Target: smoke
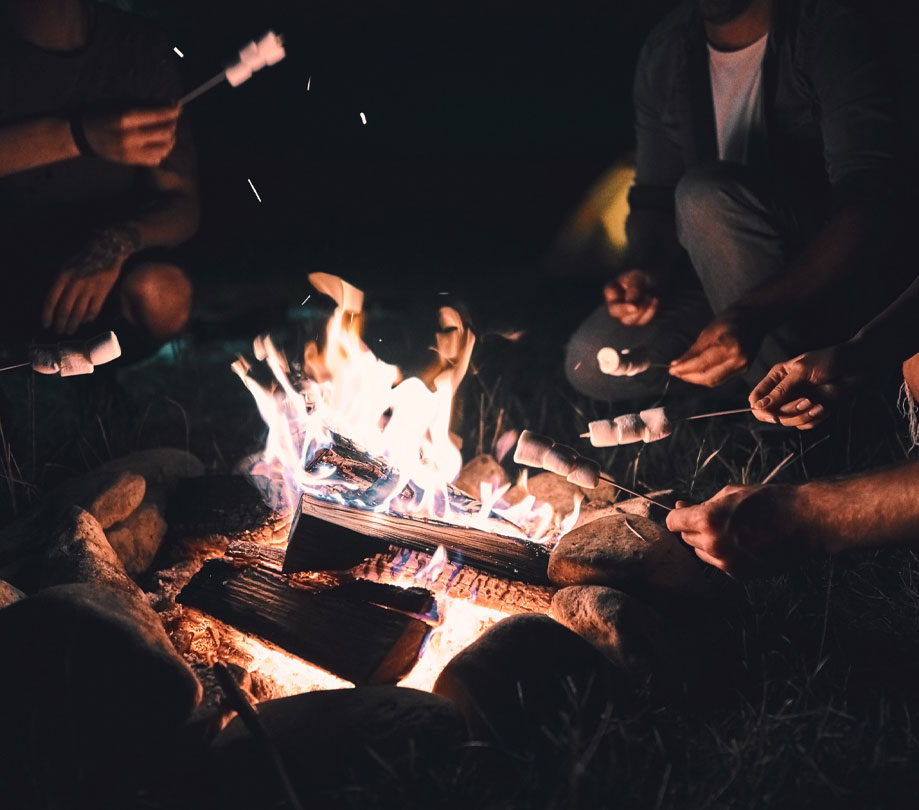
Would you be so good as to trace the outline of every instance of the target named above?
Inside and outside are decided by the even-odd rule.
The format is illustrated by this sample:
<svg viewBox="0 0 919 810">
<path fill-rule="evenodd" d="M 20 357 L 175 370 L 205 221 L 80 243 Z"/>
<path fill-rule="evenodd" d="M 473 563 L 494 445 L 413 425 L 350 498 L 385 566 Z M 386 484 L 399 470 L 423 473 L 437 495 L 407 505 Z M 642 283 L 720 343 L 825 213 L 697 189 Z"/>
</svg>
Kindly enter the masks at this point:
<svg viewBox="0 0 919 810">
<path fill-rule="evenodd" d="M 901 386 L 898 397 L 897 405 L 900 412 L 908 421 L 910 439 L 911 441 L 910 451 L 919 445 L 919 407 L 910 389 L 905 380 Z"/>
</svg>

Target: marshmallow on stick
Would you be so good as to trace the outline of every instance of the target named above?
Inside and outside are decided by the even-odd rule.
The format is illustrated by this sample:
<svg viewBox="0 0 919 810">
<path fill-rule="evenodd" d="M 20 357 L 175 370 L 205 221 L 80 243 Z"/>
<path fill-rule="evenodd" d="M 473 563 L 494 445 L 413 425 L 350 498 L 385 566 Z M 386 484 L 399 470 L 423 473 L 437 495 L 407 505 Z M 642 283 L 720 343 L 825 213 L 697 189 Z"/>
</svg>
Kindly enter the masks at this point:
<svg viewBox="0 0 919 810">
<path fill-rule="evenodd" d="M 533 467 L 541 467 L 552 472 L 559 473 L 567 468 L 566 478 L 570 482 L 584 488 L 596 488 L 600 482 L 604 481 L 632 496 L 641 498 L 670 512 L 669 507 L 630 489 L 616 482 L 608 476 L 600 472 L 599 464 L 589 459 L 583 457 L 571 448 L 554 443 L 550 438 L 525 430 L 521 435 L 515 451 L 514 460 L 518 463 Z"/>
<path fill-rule="evenodd" d="M 84 343 L 63 343 L 50 346 L 36 346 L 31 349 L 29 355 L 30 359 L 29 363 L 36 372 L 48 375 L 59 375 L 63 377 L 91 374 L 96 366 L 105 364 L 121 356 L 121 349 L 115 332 L 108 331 Z"/>
<path fill-rule="evenodd" d="M 636 414 L 624 414 L 612 420 L 599 420 L 589 423 L 589 435 L 591 443 L 594 447 L 616 446 L 640 441 L 647 442 L 658 441 L 672 434 L 673 424 L 663 407 L 640 411 Z"/>
<path fill-rule="evenodd" d="M 515 463 L 526 466 L 542 468 L 545 460 L 553 445 L 552 439 L 529 430 L 524 430 L 518 440 L 513 458 Z"/>
<path fill-rule="evenodd" d="M 219 84 L 225 79 L 232 87 L 237 87 L 249 79 L 256 72 L 267 66 L 272 66 L 284 59 L 286 55 L 282 38 L 272 31 L 270 31 L 258 41 L 252 41 L 239 50 L 239 59 L 220 73 L 203 83 L 180 99 L 179 104 L 184 106 Z"/>
<path fill-rule="evenodd" d="M 648 370 L 651 364 L 647 349 L 643 347 L 637 347 L 618 351 L 610 347 L 602 347 L 597 354 L 597 359 L 599 367 L 602 373 L 613 376 L 634 376 Z"/>
</svg>

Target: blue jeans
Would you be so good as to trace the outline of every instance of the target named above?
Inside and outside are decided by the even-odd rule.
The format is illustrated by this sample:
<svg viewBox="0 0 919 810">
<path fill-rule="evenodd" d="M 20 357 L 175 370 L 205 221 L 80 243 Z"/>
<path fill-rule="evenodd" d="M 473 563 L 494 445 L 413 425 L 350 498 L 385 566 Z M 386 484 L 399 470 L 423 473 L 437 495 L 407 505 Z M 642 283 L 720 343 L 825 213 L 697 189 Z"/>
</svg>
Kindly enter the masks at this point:
<svg viewBox="0 0 919 810">
<path fill-rule="evenodd" d="M 653 362 L 667 363 L 682 354 L 712 317 L 722 312 L 755 287 L 784 270 L 790 258 L 816 226 L 819 212 L 793 205 L 742 165 L 717 161 L 697 167 L 685 174 L 675 189 L 675 217 L 677 237 L 688 256 L 700 285 L 666 291 L 655 319 L 644 327 L 626 327 L 608 315 L 605 305 L 598 308 L 583 323 L 569 340 L 565 363 L 566 374 L 573 387 L 596 400 L 614 401 L 661 395 L 667 376 L 666 368 L 657 368 L 633 377 L 618 377 L 601 374 L 596 359 L 597 350 L 607 345 L 617 349 L 646 346 Z M 800 342 L 789 327 L 783 326 L 768 335 L 746 378 L 753 385 L 775 364 L 801 351 Z"/>
</svg>

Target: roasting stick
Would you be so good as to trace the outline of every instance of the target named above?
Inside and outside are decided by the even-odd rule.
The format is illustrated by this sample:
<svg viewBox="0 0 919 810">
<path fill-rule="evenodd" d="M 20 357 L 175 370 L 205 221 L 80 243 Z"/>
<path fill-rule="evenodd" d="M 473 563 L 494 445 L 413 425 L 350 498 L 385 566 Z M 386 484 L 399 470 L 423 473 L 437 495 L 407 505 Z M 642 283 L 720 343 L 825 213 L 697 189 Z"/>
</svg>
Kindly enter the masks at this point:
<svg viewBox="0 0 919 810">
<path fill-rule="evenodd" d="M 268 755 L 283 787 L 289 803 L 294 810 L 305 810 L 291 782 L 282 758 L 275 744 L 257 712 L 224 664 L 217 662 L 213 666 L 214 673 L 230 704 L 255 739 L 260 742 Z"/>
<path fill-rule="evenodd" d="M 599 479 L 620 490 L 634 497 L 644 500 L 669 512 L 674 510 L 673 508 L 665 505 L 645 495 L 635 492 L 620 484 L 604 473 L 599 473 Z"/>
<path fill-rule="evenodd" d="M 674 422 L 685 421 L 689 421 L 709 418 L 739 414 L 752 412 L 753 408 L 741 408 L 739 409 L 733 409 L 694 415 L 686 417 L 682 417 L 672 420 Z M 591 438 L 590 432 L 579 434 L 579 438 Z"/>
<path fill-rule="evenodd" d="M 20 363 L 0 368 L 0 373 L 20 368 L 21 368 L 33 365 L 31 361 Z"/>
<path fill-rule="evenodd" d="M 236 87 L 248 80 L 256 72 L 267 66 L 272 66 L 284 59 L 286 54 L 281 37 L 270 31 L 257 42 L 251 41 L 239 51 L 239 59 L 235 62 L 182 97 L 178 102 L 179 106 L 184 106 L 226 80 L 231 86 Z"/>
<path fill-rule="evenodd" d="M 210 79 L 204 82 L 181 98 L 178 102 L 179 106 L 184 106 L 209 90 L 215 87 L 227 78 L 225 69 Z"/>
<path fill-rule="evenodd" d="M 519 437 L 514 456 L 515 463 L 531 467 L 540 468 L 564 477 L 570 482 L 580 487 L 591 489 L 596 488 L 601 480 L 630 495 L 644 500 L 669 512 L 671 508 L 645 495 L 632 491 L 601 472 L 598 463 L 582 456 L 576 451 L 569 447 L 555 443 L 552 439 L 525 429 Z"/>
</svg>

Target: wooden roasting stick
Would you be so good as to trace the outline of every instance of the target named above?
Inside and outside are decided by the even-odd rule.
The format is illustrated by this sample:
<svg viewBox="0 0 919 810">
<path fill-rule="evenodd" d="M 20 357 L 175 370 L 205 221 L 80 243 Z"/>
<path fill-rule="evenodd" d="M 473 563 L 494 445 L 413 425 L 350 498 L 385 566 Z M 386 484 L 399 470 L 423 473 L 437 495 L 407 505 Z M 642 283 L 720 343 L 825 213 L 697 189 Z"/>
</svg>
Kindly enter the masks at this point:
<svg viewBox="0 0 919 810">
<path fill-rule="evenodd" d="M 270 31 L 257 42 L 251 41 L 239 51 L 239 59 L 224 70 L 207 80 L 180 99 L 178 105 L 184 106 L 220 84 L 225 80 L 235 88 L 246 81 L 256 72 L 267 66 L 275 65 L 285 58 L 286 54 L 281 37 Z"/>
<path fill-rule="evenodd" d="M 291 781 L 279 751 L 258 714 L 243 691 L 236 682 L 229 670 L 222 663 L 216 662 L 213 667 L 216 678 L 224 692 L 229 704 L 237 713 L 255 740 L 259 742 L 268 756 L 277 774 L 288 800 L 293 810 L 304 810 Z"/>
</svg>

